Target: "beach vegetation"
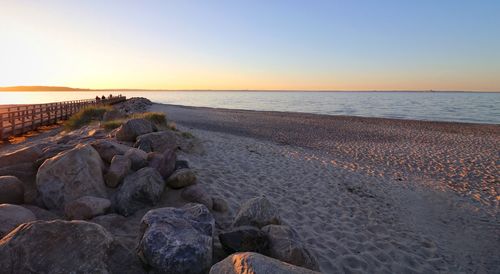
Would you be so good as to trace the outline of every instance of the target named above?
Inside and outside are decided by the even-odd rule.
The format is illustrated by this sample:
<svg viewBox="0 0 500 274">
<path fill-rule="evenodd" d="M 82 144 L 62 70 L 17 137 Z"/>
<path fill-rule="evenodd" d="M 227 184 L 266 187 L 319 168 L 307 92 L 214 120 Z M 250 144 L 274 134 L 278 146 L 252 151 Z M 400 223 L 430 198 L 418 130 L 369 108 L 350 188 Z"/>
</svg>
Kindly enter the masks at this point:
<svg viewBox="0 0 500 274">
<path fill-rule="evenodd" d="M 82 109 L 78 112 L 72 115 L 64 124 L 65 129 L 72 130 L 77 129 L 92 122 L 94 120 L 102 120 L 103 116 L 107 111 L 111 111 L 113 108 L 110 106 L 90 106 Z"/>
<path fill-rule="evenodd" d="M 146 112 L 142 113 L 137 113 L 132 115 L 132 118 L 142 118 L 148 120 L 157 126 L 157 127 L 165 129 L 168 128 L 167 122 L 167 118 L 165 113 L 157 112 Z"/>
<path fill-rule="evenodd" d="M 111 130 L 115 129 L 119 127 L 123 124 L 124 120 L 122 119 L 116 119 L 118 120 L 105 121 L 101 123 L 101 127 L 107 130 Z"/>
</svg>

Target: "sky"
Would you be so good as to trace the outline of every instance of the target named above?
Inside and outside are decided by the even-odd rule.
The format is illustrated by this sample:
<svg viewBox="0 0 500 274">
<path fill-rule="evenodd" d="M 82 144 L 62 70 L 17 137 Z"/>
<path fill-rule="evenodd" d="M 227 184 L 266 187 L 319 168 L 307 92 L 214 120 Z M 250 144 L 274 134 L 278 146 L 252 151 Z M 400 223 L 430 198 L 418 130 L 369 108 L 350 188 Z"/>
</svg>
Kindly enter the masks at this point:
<svg viewBox="0 0 500 274">
<path fill-rule="evenodd" d="M 398 0 L 322 0 L 206 1 L 123 1 L 50 1 L 0 0 L 0 86 L 29 85 L 50 85 L 88 88 L 205 89 L 331 90 L 455 90 L 500 91 L 500 1 Z"/>
</svg>

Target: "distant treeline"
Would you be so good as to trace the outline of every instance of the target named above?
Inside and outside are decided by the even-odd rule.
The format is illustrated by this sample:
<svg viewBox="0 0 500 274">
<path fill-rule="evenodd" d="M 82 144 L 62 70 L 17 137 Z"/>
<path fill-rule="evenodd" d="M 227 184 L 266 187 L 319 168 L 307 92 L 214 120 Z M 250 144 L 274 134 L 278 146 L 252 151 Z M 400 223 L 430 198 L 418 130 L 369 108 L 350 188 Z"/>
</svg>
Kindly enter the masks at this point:
<svg viewBox="0 0 500 274">
<path fill-rule="evenodd" d="M 11 87 L 0 87 L 0 91 L 87 91 L 91 89 L 83 89 L 67 87 L 51 86 L 13 86 Z"/>
</svg>

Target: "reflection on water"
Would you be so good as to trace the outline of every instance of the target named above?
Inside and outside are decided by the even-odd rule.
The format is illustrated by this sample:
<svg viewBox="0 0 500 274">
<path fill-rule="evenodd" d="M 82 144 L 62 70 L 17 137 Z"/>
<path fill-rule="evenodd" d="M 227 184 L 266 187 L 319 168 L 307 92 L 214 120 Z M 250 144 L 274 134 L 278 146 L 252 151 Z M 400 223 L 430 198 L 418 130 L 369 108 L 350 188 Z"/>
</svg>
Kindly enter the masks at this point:
<svg viewBox="0 0 500 274">
<path fill-rule="evenodd" d="M 118 92 L 128 97 L 134 97 L 139 96 L 146 97 L 155 102 L 182 105 L 257 110 L 301 112 L 334 115 L 346 115 L 442 121 L 451 121 L 500 124 L 500 93 L 445 93 L 389 92 L 219 92 L 215 91 L 205 92 L 165 91 L 167 92 L 152 91 L 150 92 Z M 93 98 L 97 95 L 103 95 L 102 92 L 0 92 L 0 104 L 29 104 L 89 98 Z"/>
</svg>

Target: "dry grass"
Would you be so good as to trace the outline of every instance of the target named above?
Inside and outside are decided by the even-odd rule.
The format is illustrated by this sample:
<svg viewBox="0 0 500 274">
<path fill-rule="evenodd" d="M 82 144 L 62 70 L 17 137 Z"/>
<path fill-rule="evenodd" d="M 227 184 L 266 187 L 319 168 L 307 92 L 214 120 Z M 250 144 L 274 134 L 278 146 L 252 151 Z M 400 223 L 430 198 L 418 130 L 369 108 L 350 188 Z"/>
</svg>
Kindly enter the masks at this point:
<svg viewBox="0 0 500 274">
<path fill-rule="evenodd" d="M 113 109 L 111 106 L 94 106 L 90 107 L 86 107 L 70 117 L 64 124 L 65 129 L 72 130 L 77 129 L 83 126 L 89 124 L 93 120 L 102 120 L 104 113 Z"/>
</svg>

